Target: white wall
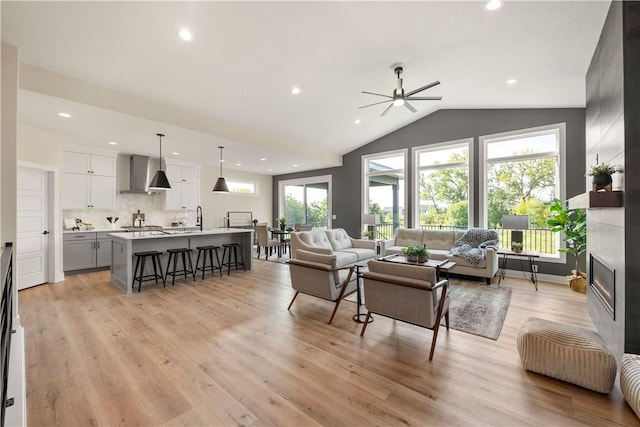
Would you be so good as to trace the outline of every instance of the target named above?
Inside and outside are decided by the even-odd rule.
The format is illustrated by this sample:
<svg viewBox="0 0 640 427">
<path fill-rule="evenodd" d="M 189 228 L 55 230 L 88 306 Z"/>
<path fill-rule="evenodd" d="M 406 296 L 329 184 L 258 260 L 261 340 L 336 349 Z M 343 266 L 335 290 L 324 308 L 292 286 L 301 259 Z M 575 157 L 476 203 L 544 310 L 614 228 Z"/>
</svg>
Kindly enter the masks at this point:
<svg viewBox="0 0 640 427">
<path fill-rule="evenodd" d="M 272 212 L 272 176 L 268 175 L 244 173 L 236 171 L 222 171 L 226 180 L 254 181 L 258 186 L 259 195 L 253 195 L 213 193 L 212 189 L 220 172 L 217 168 L 201 168 L 201 205 L 203 209 L 204 225 L 209 228 L 223 226 L 223 220 L 229 211 L 249 211 L 261 222 L 268 222 Z"/>
</svg>

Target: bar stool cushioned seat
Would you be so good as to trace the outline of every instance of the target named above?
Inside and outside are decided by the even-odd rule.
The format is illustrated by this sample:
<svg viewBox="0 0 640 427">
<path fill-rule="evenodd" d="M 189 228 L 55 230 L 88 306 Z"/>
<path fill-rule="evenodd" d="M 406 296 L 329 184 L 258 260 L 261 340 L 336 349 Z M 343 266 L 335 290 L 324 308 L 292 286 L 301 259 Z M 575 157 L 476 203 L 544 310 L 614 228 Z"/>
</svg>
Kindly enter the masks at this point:
<svg viewBox="0 0 640 427">
<path fill-rule="evenodd" d="M 616 377 L 617 369 L 616 361 L 613 355 L 607 348 L 603 339 L 594 331 L 580 327 L 532 317 L 527 319 L 520 330 L 517 339 L 517 346 L 522 363 L 525 369 L 602 393 L 609 393 L 612 389 Z"/>
<path fill-rule="evenodd" d="M 624 354 L 621 361 L 620 378 L 620 387 L 623 395 L 630 406 L 634 411 L 636 415 L 640 418 L 640 355 L 634 354 Z"/>
</svg>

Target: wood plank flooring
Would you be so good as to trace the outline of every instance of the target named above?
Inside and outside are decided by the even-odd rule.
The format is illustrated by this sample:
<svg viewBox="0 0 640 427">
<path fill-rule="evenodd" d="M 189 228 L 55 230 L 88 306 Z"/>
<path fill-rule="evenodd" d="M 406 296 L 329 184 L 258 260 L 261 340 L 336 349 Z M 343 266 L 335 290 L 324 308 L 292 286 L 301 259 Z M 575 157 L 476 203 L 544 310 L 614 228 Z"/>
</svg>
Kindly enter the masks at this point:
<svg viewBox="0 0 640 427">
<path fill-rule="evenodd" d="M 63 282 L 19 291 L 19 311 L 26 338 L 27 382 L 27 418 L 29 426 L 202 425 L 322 425 L 339 426 L 384 425 L 594 425 L 640 425 L 621 395 L 617 382 L 612 394 L 603 395 L 522 370 L 516 346 L 517 331 L 528 316 L 537 316 L 593 328 L 585 307 L 585 297 L 560 285 L 541 283 L 538 292 L 525 280 L 509 279 L 501 285 L 513 289 L 511 304 L 499 339 L 495 341 L 454 330 L 441 329 L 433 361 L 427 361 L 432 331 L 377 316 L 362 339 L 359 325 L 351 320 L 356 305 L 343 301 L 332 325 L 327 325 L 333 304 L 301 294 L 290 311 L 285 310 L 293 294 L 286 265 L 254 259 L 254 270 L 197 281 L 178 281 L 174 287 L 149 284 L 139 293 L 127 296 L 110 284 L 108 271 L 70 276 Z"/>
</svg>

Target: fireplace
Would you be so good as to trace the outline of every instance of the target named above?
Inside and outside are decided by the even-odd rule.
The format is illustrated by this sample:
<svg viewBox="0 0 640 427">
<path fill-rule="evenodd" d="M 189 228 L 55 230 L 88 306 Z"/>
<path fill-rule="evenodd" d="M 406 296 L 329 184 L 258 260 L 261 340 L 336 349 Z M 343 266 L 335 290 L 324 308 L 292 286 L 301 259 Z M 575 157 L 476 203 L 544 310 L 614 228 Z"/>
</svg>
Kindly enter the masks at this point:
<svg viewBox="0 0 640 427">
<path fill-rule="evenodd" d="M 592 254 L 590 254 L 589 285 L 590 289 L 613 319 L 615 321 L 615 271 L 609 267 L 601 260 Z"/>
</svg>

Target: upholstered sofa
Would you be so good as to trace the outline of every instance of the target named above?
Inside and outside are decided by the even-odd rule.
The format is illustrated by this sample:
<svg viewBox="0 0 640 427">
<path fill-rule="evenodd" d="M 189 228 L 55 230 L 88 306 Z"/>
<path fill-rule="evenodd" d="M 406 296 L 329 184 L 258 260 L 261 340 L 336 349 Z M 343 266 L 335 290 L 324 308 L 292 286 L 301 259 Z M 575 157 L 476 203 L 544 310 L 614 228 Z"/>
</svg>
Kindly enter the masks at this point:
<svg viewBox="0 0 640 427">
<path fill-rule="evenodd" d="M 429 251 L 429 258 L 437 260 L 449 260 L 455 262 L 456 266 L 452 272 L 458 274 L 480 277 L 485 278 L 488 285 L 498 270 L 498 256 L 496 252 L 493 248 L 487 248 L 485 258 L 481 264 L 474 265 L 464 258 L 451 254 L 451 249 L 454 243 L 464 235 L 466 231 L 454 230 L 434 230 L 408 229 L 398 228 L 391 239 L 380 242 L 380 253 L 385 256 L 400 253 L 405 248 L 410 245 L 415 246 L 421 246 L 426 244 Z"/>
<path fill-rule="evenodd" d="M 341 228 L 319 231 L 304 231 L 291 233 L 291 259 L 297 258 L 296 251 L 301 250 L 327 255 L 335 255 L 337 260 L 337 267 L 342 267 L 351 265 L 362 262 L 366 262 L 376 257 L 376 245 L 375 241 L 362 239 L 355 239 L 350 237 L 345 230 Z"/>
</svg>

